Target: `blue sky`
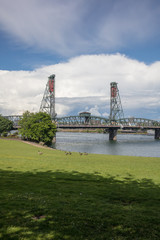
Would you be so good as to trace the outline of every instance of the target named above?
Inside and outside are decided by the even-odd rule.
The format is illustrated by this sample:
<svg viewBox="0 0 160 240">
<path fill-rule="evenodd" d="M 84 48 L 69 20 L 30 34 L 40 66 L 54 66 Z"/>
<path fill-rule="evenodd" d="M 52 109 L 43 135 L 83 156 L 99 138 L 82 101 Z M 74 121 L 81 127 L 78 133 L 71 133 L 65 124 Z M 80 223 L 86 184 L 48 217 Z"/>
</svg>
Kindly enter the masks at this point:
<svg viewBox="0 0 160 240">
<path fill-rule="evenodd" d="M 126 112 L 126 116 L 138 116 L 143 112 L 143 117 L 160 119 L 159 79 L 160 57 L 160 33 L 159 29 L 160 9 L 160 0 L 153 0 L 83 0 L 0 0 L 0 82 L 1 86 L 0 99 L 0 112 L 3 114 L 19 114 L 27 110 L 34 111 L 38 111 L 40 103 L 48 76 L 51 74 L 56 74 L 56 93 L 57 111 L 59 115 L 71 115 L 87 109 L 102 116 L 107 116 L 109 113 L 109 85 L 112 80 L 118 82 L 121 93 L 121 98 L 125 99 L 123 104 Z M 6 96 L 8 90 L 5 81 L 12 87 L 9 93 L 10 97 Z M 133 99 L 139 101 L 133 107 Z M 139 88 L 133 87 L 140 82 Z M 100 86 L 95 88 L 97 80 Z M 93 69 L 97 68 L 93 77 Z M 17 103 L 16 108 L 14 107 L 13 102 Z M 89 96 L 92 101 L 87 100 Z M 138 106 L 141 101 L 142 106 Z"/>
</svg>

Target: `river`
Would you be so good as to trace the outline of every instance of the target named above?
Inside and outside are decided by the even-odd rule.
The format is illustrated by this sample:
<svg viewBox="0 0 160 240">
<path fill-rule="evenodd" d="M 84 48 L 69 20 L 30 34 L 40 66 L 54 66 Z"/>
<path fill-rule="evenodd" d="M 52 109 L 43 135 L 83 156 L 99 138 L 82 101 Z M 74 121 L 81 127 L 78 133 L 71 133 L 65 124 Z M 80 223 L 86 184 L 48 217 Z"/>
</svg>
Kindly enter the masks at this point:
<svg viewBox="0 0 160 240">
<path fill-rule="evenodd" d="M 160 157 L 160 140 L 155 140 L 153 134 L 152 136 L 148 135 L 128 134 L 121 134 L 117 135 L 117 141 L 109 141 L 109 137 L 108 134 L 92 133 L 70 132 L 57 132 L 56 135 L 56 143 L 53 144 L 53 148 L 66 151 L 79 152 L 83 152 L 101 154 L 118 155 L 137 156 L 156 157 Z"/>
</svg>

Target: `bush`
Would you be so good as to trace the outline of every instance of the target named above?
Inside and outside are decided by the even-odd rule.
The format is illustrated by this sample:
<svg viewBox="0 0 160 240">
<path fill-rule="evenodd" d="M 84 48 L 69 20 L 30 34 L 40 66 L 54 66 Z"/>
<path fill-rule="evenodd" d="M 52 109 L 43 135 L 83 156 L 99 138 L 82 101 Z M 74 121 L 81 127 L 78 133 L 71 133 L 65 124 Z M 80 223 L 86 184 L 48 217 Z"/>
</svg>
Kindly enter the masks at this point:
<svg viewBox="0 0 160 240">
<path fill-rule="evenodd" d="M 15 132 L 10 134 L 10 137 L 13 138 L 18 138 L 19 136 L 18 135 L 18 131 Z"/>
<path fill-rule="evenodd" d="M 7 132 L 11 130 L 12 128 L 13 130 L 13 122 L 4 117 L 0 115 L 0 134 L 4 132 Z"/>
<path fill-rule="evenodd" d="M 7 137 L 8 136 L 8 132 L 4 132 L 0 135 L 3 137 Z"/>
<path fill-rule="evenodd" d="M 19 132 L 21 135 L 23 139 L 31 141 L 39 142 L 43 142 L 47 145 L 49 145 L 51 144 L 56 132 L 56 125 L 53 123 L 49 114 L 43 112 L 35 113 L 31 113 L 27 111 L 27 112 L 24 113 L 22 118 L 19 122 L 20 128 Z"/>
</svg>

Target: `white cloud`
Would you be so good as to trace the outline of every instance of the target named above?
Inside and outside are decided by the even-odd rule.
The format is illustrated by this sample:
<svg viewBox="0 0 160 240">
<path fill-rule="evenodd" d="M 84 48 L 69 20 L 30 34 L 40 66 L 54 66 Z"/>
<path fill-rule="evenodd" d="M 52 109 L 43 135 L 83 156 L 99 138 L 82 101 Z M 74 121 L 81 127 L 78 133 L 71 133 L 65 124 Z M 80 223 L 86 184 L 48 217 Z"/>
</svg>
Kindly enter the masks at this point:
<svg viewBox="0 0 160 240">
<path fill-rule="evenodd" d="M 38 112 L 48 78 L 52 74 L 56 74 L 56 110 L 59 115 L 78 114 L 78 112 L 83 111 L 87 108 L 94 113 L 104 115 L 109 114 L 110 82 L 114 81 L 118 83 L 122 103 L 126 116 L 136 114 L 140 117 L 157 118 L 160 114 L 160 96 L 159 92 L 160 88 L 160 83 L 159 79 L 160 73 L 160 62 L 156 62 L 150 65 L 145 64 L 136 60 L 130 59 L 123 55 L 117 54 L 113 55 L 86 55 L 73 58 L 66 62 L 40 68 L 33 71 L 0 71 L 0 110 L 3 115 L 10 114 L 20 114 L 26 110 Z"/>
<path fill-rule="evenodd" d="M 1 7 L 0 10 L 0 29 L 8 33 L 8 37 L 11 35 L 14 40 L 16 41 L 17 45 L 21 43 L 54 53 L 58 53 L 62 56 L 73 56 L 85 53 L 92 53 L 103 50 L 112 50 L 132 44 L 138 43 L 142 41 L 146 42 L 149 39 L 153 39 L 158 36 L 159 24 L 159 15 L 160 11 L 159 4 L 153 4 L 152 0 L 141 1 L 137 0 L 132 1 L 126 0 L 117 1 L 95 0 L 86 1 L 84 0 L 69 0 L 65 1 L 49 0 L 16 0 L 12 1 L 8 0 L 0 0 Z"/>
<path fill-rule="evenodd" d="M 100 111 L 99 113 L 99 108 L 96 104 L 95 106 L 89 109 L 89 113 L 90 111 L 91 115 L 96 116 L 101 116 Z"/>
</svg>

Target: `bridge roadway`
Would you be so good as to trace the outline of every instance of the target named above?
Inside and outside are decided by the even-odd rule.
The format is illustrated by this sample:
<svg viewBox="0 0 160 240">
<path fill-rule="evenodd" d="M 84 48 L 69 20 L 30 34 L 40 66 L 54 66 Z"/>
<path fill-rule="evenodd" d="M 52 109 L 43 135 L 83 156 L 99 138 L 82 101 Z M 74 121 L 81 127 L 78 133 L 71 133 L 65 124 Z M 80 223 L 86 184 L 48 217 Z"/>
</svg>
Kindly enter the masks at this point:
<svg viewBox="0 0 160 240">
<path fill-rule="evenodd" d="M 109 119 L 97 116 L 92 116 L 88 117 L 84 116 L 66 116 L 68 117 L 56 118 L 54 120 L 57 126 L 57 128 L 70 129 L 106 129 L 109 133 L 109 139 L 112 140 L 116 140 L 117 136 L 117 131 L 118 129 L 127 130 L 154 130 L 155 132 L 155 139 L 160 139 L 160 121 L 157 121 L 148 119 L 140 118 L 133 118 L 135 117 L 129 118 L 125 118 L 112 121 Z M 15 115 L 10 116 L 4 116 L 8 119 L 14 122 L 14 127 L 16 128 L 20 127 L 18 123 L 22 116 L 17 115 Z"/>
</svg>

